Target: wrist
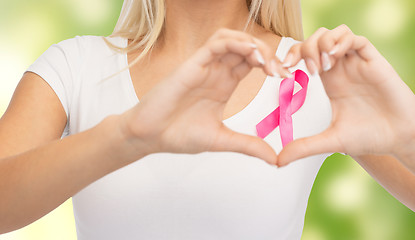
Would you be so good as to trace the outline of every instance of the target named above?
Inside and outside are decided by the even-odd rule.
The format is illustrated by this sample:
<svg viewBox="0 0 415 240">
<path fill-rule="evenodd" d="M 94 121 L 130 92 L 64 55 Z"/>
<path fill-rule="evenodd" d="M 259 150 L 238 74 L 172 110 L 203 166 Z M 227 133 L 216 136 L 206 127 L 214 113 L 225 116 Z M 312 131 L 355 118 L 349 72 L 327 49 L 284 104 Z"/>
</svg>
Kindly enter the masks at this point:
<svg viewBox="0 0 415 240">
<path fill-rule="evenodd" d="M 127 126 L 124 115 L 111 115 L 104 119 L 97 127 L 101 129 L 98 130 L 104 132 L 108 140 L 107 144 L 109 157 L 117 164 L 126 165 L 142 158 L 149 154 L 144 147 L 142 143 L 142 139 L 138 136 L 132 134 L 132 133 Z"/>
<path fill-rule="evenodd" d="M 415 174 L 415 128 L 414 124 L 410 123 L 410 127 L 408 127 L 404 134 L 401 135 L 401 143 L 396 145 L 393 149 L 392 155 L 395 157 L 410 170 Z"/>
</svg>

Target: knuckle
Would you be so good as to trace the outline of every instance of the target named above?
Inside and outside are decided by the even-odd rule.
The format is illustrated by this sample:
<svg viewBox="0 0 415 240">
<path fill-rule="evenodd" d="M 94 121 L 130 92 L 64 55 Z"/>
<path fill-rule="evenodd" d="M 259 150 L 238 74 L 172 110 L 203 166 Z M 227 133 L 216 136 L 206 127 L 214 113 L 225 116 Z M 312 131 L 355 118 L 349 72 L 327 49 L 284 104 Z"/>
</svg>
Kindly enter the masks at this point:
<svg viewBox="0 0 415 240">
<path fill-rule="evenodd" d="M 226 33 L 224 28 L 223 28 L 216 30 L 212 36 L 211 36 L 209 40 L 212 41 L 216 40 L 220 38 L 223 38 L 224 37 Z"/>
<path fill-rule="evenodd" d="M 211 41 L 207 43 L 206 43 L 205 47 L 210 53 L 214 53 L 217 52 L 218 47 L 221 43 L 222 42 L 218 40 L 215 40 Z"/>
<path fill-rule="evenodd" d="M 346 29 L 350 29 L 349 28 L 346 24 L 341 24 L 339 27 Z"/>
<path fill-rule="evenodd" d="M 301 49 L 301 51 L 300 51 L 302 56 L 304 57 L 308 57 L 312 55 L 311 54 L 310 49 L 305 46 L 304 45 Z"/>
<path fill-rule="evenodd" d="M 351 30 L 346 24 L 342 24 L 338 27 L 341 29 L 347 32 L 351 32 Z"/>
<path fill-rule="evenodd" d="M 218 40 L 212 40 L 208 42 L 207 42 L 205 46 L 208 48 L 212 48 L 217 44 Z"/>
<path fill-rule="evenodd" d="M 332 35 L 331 33 L 333 32 L 327 32 L 321 36 L 318 40 L 318 46 L 323 47 L 329 44 L 334 41 L 333 33 Z"/>
<path fill-rule="evenodd" d="M 315 43 L 310 41 L 308 41 L 304 42 L 301 46 L 301 51 L 303 52 L 307 50 L 308 49 L 313 48 L 311 47 L 315 46 Z"/>
<path fill-rule="evenodd" d="M 366 39 L 366 40 L 368 39 L 364 36 L 360 35 L 356 35 L 356 37 L 362 39 Z"/>
<path fill-rule="evenodd" d="M 330 31 L 328 29 L 324 27 L 321 27 L 317 30 L 320 32 L 325 32 Z"/>
<path fill-rule="evenodd" d="M 365 36 L 357 35 L 356 36 L 357 39 L 362 41 L 365 42 L 369 42 L 369 41 Z"/>
</svg>

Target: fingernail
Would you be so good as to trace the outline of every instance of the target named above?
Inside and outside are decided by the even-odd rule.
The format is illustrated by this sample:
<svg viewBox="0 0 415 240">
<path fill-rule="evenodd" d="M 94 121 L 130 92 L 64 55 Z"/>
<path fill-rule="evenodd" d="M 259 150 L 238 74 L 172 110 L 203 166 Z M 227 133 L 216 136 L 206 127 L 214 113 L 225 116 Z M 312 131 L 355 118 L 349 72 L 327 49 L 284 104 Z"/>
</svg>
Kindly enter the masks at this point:
<svg viewBox="0 0 415 240">
<path fill-rule="evenodd" d="M 254 52 L 254 54 L 257 60 L 261 65 L 265 65 L 265 61 L 261 54 L 258 50 L 257 48 Z"/>
<path fill-rule="evenodd" d="M 308 58 L 304 61 L 306 61 L 306 64 L 310 73 L 310 74 L 314 75 L 317 71 L 317 69 L 316 65 L 312 59 Z"/>
<path fill-rule="evenodd" d="M 339 45 L 337 43 L 329 53 L 330 56 L 334 55 L 335 54 L 336 54 L 339 49 Z"/>
<path fill-rule="evenodd" d="M 272 60 L 271 61 L 271 65 L 270 63 L 271 70 L 273 77 L 277 77 L 279 78 L 280 76 L 277 71 L 277 67 L 278 69 L 276 61 L 274 59 Z"/>
<path fill-rule="evenodd" d="M 328 54 L 325 52 L 323 52 L 321 56 L 323 71 L 325 71 L 325 72 L 330 70 L 332 66 L 331 65 L 330 59 Z"/>
<path fill-rule="evenodd" d="M 254 49 L 257 49 L 257 45 L 253 43 L 250 43 L 249 46 Z"/>
<path fill-rule="evenodd" d="M 287 55 L 282 66 L 286 68 L 291 67 L 292 63 L 292 60 L 293 56 L 291 53 Z"/>
</svg>

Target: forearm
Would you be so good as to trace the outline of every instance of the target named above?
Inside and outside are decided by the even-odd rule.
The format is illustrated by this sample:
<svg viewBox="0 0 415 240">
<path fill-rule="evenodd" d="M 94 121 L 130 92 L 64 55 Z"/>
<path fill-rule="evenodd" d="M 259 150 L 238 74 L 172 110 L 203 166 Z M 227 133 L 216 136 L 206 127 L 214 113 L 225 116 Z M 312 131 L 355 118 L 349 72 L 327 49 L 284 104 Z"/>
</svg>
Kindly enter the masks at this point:
<svg viewBox="0 0 415 240">
<path fill-rule="evenodd" d="M 89 130 L 46 145 L 22 154 L 0 160 L 0 233 L 8 232 L 24 226 L 38 219 L 58 206 L 66 200 L 91 183 L 111 172 L 143 156 L 138 152 L 131 153 L 130 149 L 126 149 L 122 134 L 118 131 L 116 116 L 106 119 L 95 127 Z"/>
<path fill-rule="evenodd" d="M 399 161 L 402 159 L 393 158 L 395 157 L 388 155 L 364 155 L 366 156 L 353 157 L 370 175 L 392 195 L 398 200 L 412 210 L 415 211 L 415 175 Z"/>
</svg>

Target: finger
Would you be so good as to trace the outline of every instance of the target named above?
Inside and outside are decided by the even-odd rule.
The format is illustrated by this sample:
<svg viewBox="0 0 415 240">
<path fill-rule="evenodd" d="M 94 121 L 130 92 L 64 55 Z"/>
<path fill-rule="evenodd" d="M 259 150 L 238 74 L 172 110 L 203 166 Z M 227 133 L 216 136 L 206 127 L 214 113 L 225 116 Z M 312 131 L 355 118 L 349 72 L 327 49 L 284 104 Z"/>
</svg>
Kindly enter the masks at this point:
<svg viewBox="0 0 415 240">
<path fill-rule="evenodd" d="M 315 66 L 318 72 L 320 72 L 322 68 L 320 55 L 320 50 L 318 45 L 318 41 L 321 36 L 326 32 L 330 30 L 324 28 L 320 28 L 307 40 L 302 44 L 301 48 L 301 52 L 302 58 L 306 60 L 306 64 L 309 63 L 313 63 Z M 312 66 L 307 66 L 308 68 Z"/>
<path fill-rule="evenodd" d="M 263 69 L 266 74 L 270 76 L 281 77 L 279 76 L 286 77 L 292 77 L 292 75 L 287 69 L 283 67 L 281 62 L 275 55 L 275 51 L 262 41 L 258 39 L 254 38 L 255 43 L 258 47 L 258 51 L 262 56 L 264 60 Z M 254 58 L 255 56 L 259 54 L 257 52 L 253 52 L 250 59 Z"/>
<path fill-rule="evenodd" d="M 210 42 L 227 39 L 235 39 L 244 42 L 249 42 L 253 44 L 258 47 L 252 52 L 251 56 L 246 60 L 254 67 L 262 67 L 265 73 L 272 76 L 277 75 L 287 75 L 291 76 L 288 70 L 282 68 L 279 60 L 275 56 L 275 52 L 268 46 L 262 41 L 253 37 L 247 33 L 228 29 L 220 29 L 207 41 Z"/>
<path fill-rule="evenodd" d="M 232 53 L 228 53 L 221 57 L 220 60 L 221 64 L 227 65 L 229 68 L 233 68 L 246 61 L 246 59 L 242 56 L 238 54 Z M 257 61 L 253 62 L 251 68 L 254 66 L 259 64 Z"/>
<path fill-rule="evenodd" d="M 344 57 L 346 53 L 350 48 L 352 44 L 354 35 L 350 29 L 345 25 L 343 24 L 330 31 L 325 32 L 318 40 L 318 45 L 321 52 L 321 62 L 323 71 L 329 71 L 336 63 L 338 59 Z"/>
<path fill-rule="evenodd" d="M 236 40 L 242 43 L 247 43 L 247 45 L 254 49 L 246 60 L 253 67 L 262 67 L 264 71 L 267 75 L 281 75 L 292 76 L 289 72 L 281 67 L 281 62 L 276 58 L 273 50 L 266 45 L 263 41 L 254 38 L 250 35 L 243 32 L 226 29 L 220 29 L 209 39 L 206 45 L 211 52 L 207 51 L 207 49 L 201 48 L 198 55 L 201 57 L 199 63 L 202 67 L 219 58 L 224 57 L 223 62 L 227 62 L 228 58 L 224 56 L 225 52 L 223 47 L 220 43 L 232 40 Z M 228 49 L 233 53 L 238 53 L 242 53 L 237 51 L 245 49 L 238 48 L 238 44 L 229 44 Z M 238 62 L 235 57 L 230 57 L 232 61 L 228 61 L 234 66 Z M 241 55 L 246 56 L 245 51 Z"/>
<path fill-rule="evenodd" d="M 223 39 L 219 40 L 213 41 L 199 49 L 191 58 L 192 62 L 193 61 L 202 67 L 204 67 L 217 60 L 229 53 L 233 53 L 241 56 L 242 57 L 246 57 L 250 55 L 257 47 L 257 46 L 251 43 L 247 42 L 242 42 L 238 40 L 232 39 Z M 256 65 L 262 65 L 258 61 Z"/>
<path fill-rule="evenodd" d="M 353 42 L 355 40 L 355 36 L 351 33 L 349 33 L 343 35 L 338 38 L 334 44 L 329 44 L 332 46 L 327 46 L 323 48 L 327 49 L 324 51 L 328 53 L 328 54 L 336 59 L 338 59 L 344 57 L 347 53 L 354 52 L 352 48 Z"/>
<path fill-rule="evenodd" d="M 361 58 L 362 57 L 364 60 L 369 61 L 378 58 L 383 58 L 383 57 L 372 44 L 366 37 L 360 36 L 356 36 L 355 39 L 355 41 L 353 41 L 352 49 L 356 49 L 355 50 Z"/>
<path fill-rule="evenodd" d="M 276 163 L 277 156 L 272 147 L 263 140 L 257 137 L 247 135 L 238 133 L 231 130 L 225 126 L 223 126 L 223 130 L 211 150 L 212 151 L 228 151 L 237 152 L 251 156 L 259 158 L 265 161 L 270 164 L 275 165 Z"/>
<path fill-rule="evenodd" d="M 277 69 L 277 71 L 276 73 L 274 72 L 273 76 L 277 77 L 288 78 L 292 78 L 293 76 L 293 74 L 289 71 L 287 67 L 284 67 L 282 62 L 277 58 L 279 57 L 274 57 L 274 59 L 272 59 L 270 65 L 271 63 L 271 68 L 273 69 Z M 274 71 L 276 70 L 272 70 Z"/>
<path fill-rule="evenodd" d="M 247 58 L 247 62 L 251 63 L 253 67 L 252 62 L 259 62 L 261 63 L 260 68 L 261 66 L 264 72 L 264 73 L 270 76 L 278 77 L 282 77 L 289 78 L 293 77 L 291 72 L 287 69 L 282 66 L 282 64 L 278 58 L 274 56 L 275 57 L 269 57 L 266 61 L 265 59 L 259 51 L 254 51 L 251 55 L 251 56 Z"/>
<path fill-rule="evenodd" d="M 330 31 L 327 31 L 321 35 L 321 36 L 318 40 L 318 45 L 321 52 L 331 53 L 329 54 L 333 56 L 337 49 L 333 49 L 336 45 L 347 44 L 347 42 L 342 42 L 341 39 L 345 40 L 344 39 L 344 37 L 347 36 L 353 35 L 352 31 L 345 25 L 344 24 L 337 27 Z M 344 49 L 344 46 L 340 46 L 343 47 Z"/>
<path fill-rule="evenodd" d="M 321 67 L 320 54 L 320 50 L 318 46 L 318 40 L 323 34 L 329 30 L 325 28 L 319 28 L 316 32 L 305 41 L 297 46 L 288 53 L 283 63 L 285 67 L 289 66 L 289 67 L 293 66 L 298 63 L 299 59 L 304 59 L 307 67 L 310 73 L 314 74 L 320 71 Z"/>
<path fill-rule="evenodd" d="M 336 152 L 342 152 L 341 145 L 331 130 L 327 130 L 320 134 L 313 136 L 292 141 L 292 142 L 285 146 L 279 154 L 277 164 L 279 167 L 284 166 L 296 160 L 306 157 L 318 154 Z"/>
<path fill-rule="evenodd" d="M 271 57 L 272 59 L 273 54 L 271 50 L 262 40 L 255 38 L 247 33 L 234 30 L 226 29 L 220 29 L 215 33 L 210 41 L 229 39 L 233 39 L 238 40 L 242 42 L 248 42 L 253 44 L 256 46 L 255 50 L 252 55 L 253 59 L 256 60 L 264 65 Z"/>
<path fill-rule="evenodd" d="M 301 52 L 301 48 L 302 44 L 300 42 L 299 44 L 295 44 L 295 45 L 291 47 L 284 59 L 282 66 L 286 68 L 292 67 L 298 64 L 299 62 L 302 58 Z M 315 67 L 314 69 L 309 69 L 310 74 L 314 74 L 316 71 Z M 313 70 L 315 71 L 310 71 Z"/>
<path fill-rule="evenodd" d="M 244 32 L 229 29 L 223 28 L 218 30 L 217 30 L 207 42 L 209 44 L 213 44 L 213 42 L 218 42 L 218 40 L 229 40 L 231 39 L 240 41 L 242 43 L 248 43 L 254 50 L 253 54 L 250 54 L 254 56 L 255 57 L 252 57 L 247 61 L 250 62 L 252 66 L 261 66 L 265 64 L 265 58 L 264 60 L 263 55 L 258 49 L 258 47 L 255 41 L 254 42 L 254 37 Z M 238 62 L 235 58 L 236 57 L 229 57 L 231 58 L 233 63 Z M 226 63 L 227 61 L 226 56 L 222 56 L 225 58 L 222 62 Z M 229 66 L 234 67 L 235 65 L 236 64 L 232 64 Z"/>
<path fill-rule="evenodd" d="M 271 68 L 276 66 L 276 63 L 266 63 L 270 61 L 269 58 L 271 50 L 263 42 L 259 40 L 255 40 L 256 43 L 242 42 L 238 40 L 232 39 L 219 39 L 219 40 L 208 42 L 210 43 L 198 50 L 194 57 L 193 61 L 204 67 L 213 62 L 219 60 L 231 68 L 242 62 L 244 57 L 247 62 L 253 67 L 261 67 L 267 75 L 274 75 L 273 72 L 276 72 Z M 231 56 L 233 55 L 240 55 L 242 58 L 238 60 L 237 56 Z M 269 64 L 274 64 L 272 66 Z"/>
<path fill-rule="evenodd" d="M 266 50 L 259 50 L 259 47 L 255 43 L 237 42 L 231 41 L 227 42 L 226 48 L 230 51 L 224 54 L 219 51 L 222 51 L 221 46 L 219 42 L 212 43 L 213 47 L 213 51 L 217 50 L 216 54 L 219 56 L 220 54 L 220 61 L 224 64 L 231 68 L 236 66 L 245 61 L 250 64 L 251 68 L 254 67 L 260 67 L 265 68 L 265 59 L 262 53 Z M 219 40 L 222 41 L 229 41 L 227 40 Z M 214 49 L 216 45 L 217 49 Z M 246 48 L 247 45 L 250 48 Z"/>
<path fill-rule="evenodd" d="M 355 50 L 349 50 L 353 43 L 354 35 L 350 32 L 346 33 L 336 40 L 336 42 L 333 42 L 323 47 L 321 55 L 322 67 L 323 71 L 328 71 L 333 67 L 334 67 L 339 59 L 342 58 L 346 57 L 347 58 L 350 54 L 354 54 Z M 331 48 L 333 50 L 329 51 L 328 50 L 326 50 Z"/>
<path fill-rule="evenodd" d="M 379 56 L 379 52 L 374 47 L 368 40 L 368 39 L 362 36 L 358 36 L 354 35 L 352 31 L 345 25 L 341 25 L 334 29 L 331 33 L 326 35 L 332 35 L 330 36 L 321 38 L 319 45 L 320 49 L 329 53 L 330 56 L 337 58 L 341 58 L 347 53 L 351 51 L 356 51 L 363 59 L 367 61 L 374 58 Z"/>
<path fill-rule="evenodd" d="M 298 43 L 298 44 L 293 45 L 287 53 L 284 59 L 283 64 L 284 67 L 292 67 L 296 65 L 302 58 L 301 53 L 301 49 L 302 43 Z"/>
<path fill-rule="evenodd" d="M 222 28 L 218 30 L 208 39 L 208 42 L 223 39 L 232 39 L 239 40 L 245 42 L 249 42 L 254 43 L 254 40 L 253 36 L 250 35 L 245 32 L 234 30 L 223 28 Z"/>
</svg>

